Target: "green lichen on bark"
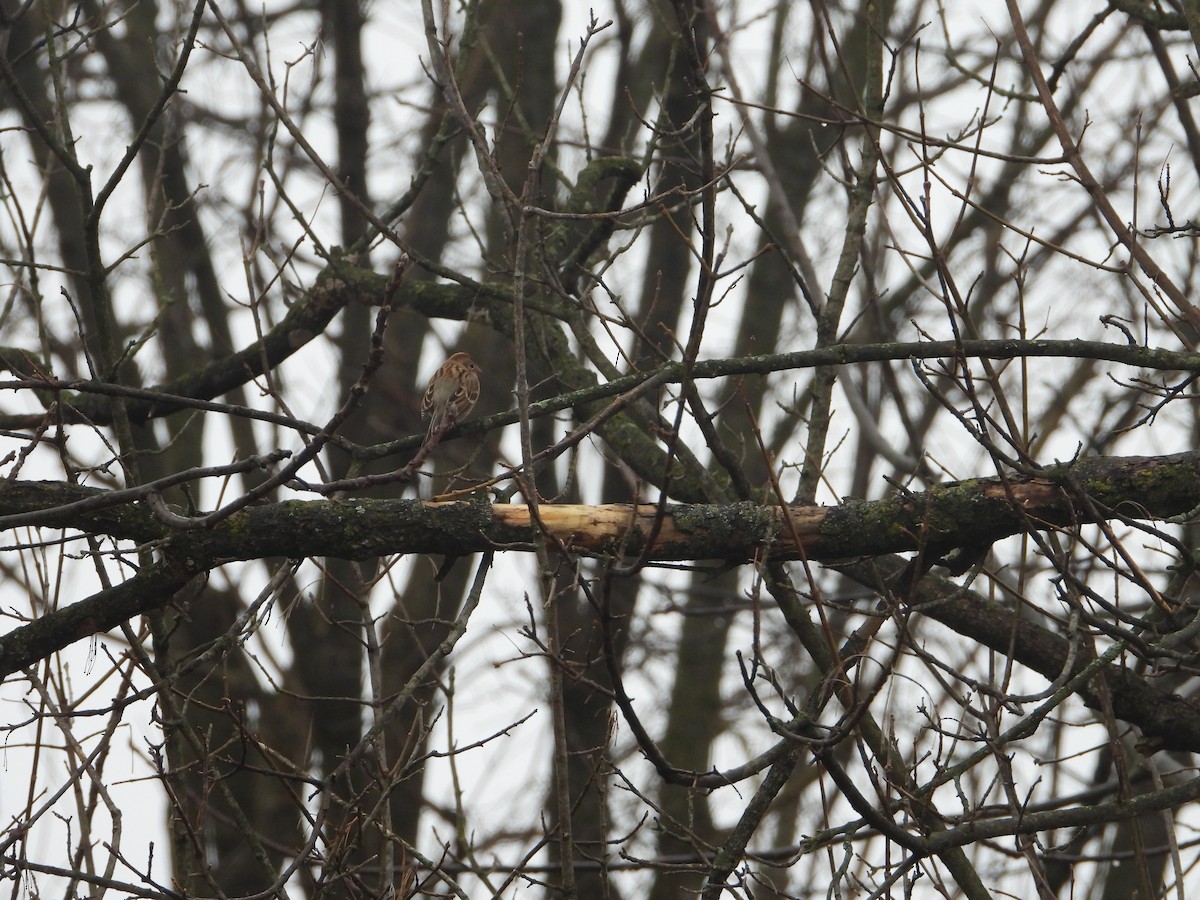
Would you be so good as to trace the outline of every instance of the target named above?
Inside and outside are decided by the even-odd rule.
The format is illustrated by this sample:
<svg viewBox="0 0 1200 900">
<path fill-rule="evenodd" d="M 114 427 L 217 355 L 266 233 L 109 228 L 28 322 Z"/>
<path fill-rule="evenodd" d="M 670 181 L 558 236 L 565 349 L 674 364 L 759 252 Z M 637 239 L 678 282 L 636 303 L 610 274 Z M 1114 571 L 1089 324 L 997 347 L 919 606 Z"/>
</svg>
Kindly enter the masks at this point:
<svg viewBox="0 0 1200 900">
<path fill-rule="evenodd" d="M 1104 458 L 1089 458 L 1048 470 L 1049 476 L 1061 478 L 1068 488 L 1076 486 L 1097 502 L 1109 507 L 1135 514 L 1141 509 L 1153 511 L 1155 517 L 1163 518 L 1186 513 L 1200 505 L 1200 464 L 1192 452 L 1161 457 L 1131 457 L 1116 461 Z"/>
<path fill-rule="evenodd" d="M 1005 482 L 997 478 L 964 480 L 918 493 L 901 493 L 879 501 L 848 501 L 830 510 L 821 528 L 822 538 L 812 553 L 821 558 L 864 556 L 924 548 L 940 552 L 950 548 L 985 545 L 1028 529 L 1095 521 L 1109 510 L 1140 518 L 1162 519 L 1187 514 L 1200 506 L 1200 463 L 1193 452 L 1164 457 L 1092 458 L 1047 468 L 1037 476 L 1009 476 Z M 1032 485 L 1040 488 L 1028 508 L 1009 499 L 1005 485 L 1024 497 Z"/>
<path fill-rule="evenodd" d="M 749 548 L 771 544 L 780 528 L 780 518 L 777 509 L 747 501 L 727 504 L 709 504 L 671 508 L 676 529 L 691 536 L 686 547 L 676 547 L 668 543 L 661 548 L 672 558 L 687 559 L 698 546 L 703 547 L 710 558 L 724 558 L 735 548 L 739 557 Z"/>
</svg>

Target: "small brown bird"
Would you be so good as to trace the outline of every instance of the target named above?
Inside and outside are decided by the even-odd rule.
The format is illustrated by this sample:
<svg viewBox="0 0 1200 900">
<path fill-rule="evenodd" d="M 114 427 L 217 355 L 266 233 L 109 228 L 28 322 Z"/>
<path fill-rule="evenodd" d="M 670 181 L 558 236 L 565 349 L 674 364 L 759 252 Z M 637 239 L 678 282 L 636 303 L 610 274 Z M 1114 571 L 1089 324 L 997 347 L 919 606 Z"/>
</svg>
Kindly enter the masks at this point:
<svg viewBox="0 0 1200 900">
<path fill-rule="evenodd" d="M 479 398 L 480 390 L 479 374 L 482 370 L 466 352 L 455 352 L 441 365 L 431 378 L 422 401 L 422 417 L 430 421 L 426 439 L 427 446 L 435 434 L 440 435 L 467 417 Z"/>
</svg>

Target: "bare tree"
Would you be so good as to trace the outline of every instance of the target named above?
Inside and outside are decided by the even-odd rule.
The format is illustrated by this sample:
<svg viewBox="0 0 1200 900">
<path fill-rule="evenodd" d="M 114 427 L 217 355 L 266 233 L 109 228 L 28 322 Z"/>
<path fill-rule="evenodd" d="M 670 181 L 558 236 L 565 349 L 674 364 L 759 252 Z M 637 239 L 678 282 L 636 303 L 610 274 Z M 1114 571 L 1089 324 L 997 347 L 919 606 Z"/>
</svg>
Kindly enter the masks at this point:
<svg viewBox="0 0 1200 900">
<path fill-rule="evenodd" d="M 0 17 L 3 333 L 2 631 L 7 789 L 0 796 L 0 874 L 29 895 L 178 897 L 543 896 L 603 897 L 1180 896 L 1196 888 L 1197 635 L 1200 498 L 1195 281 L 1200 138 L 1193 115 L 1200 20 L 1195 4 L 984 4 L 614 2 L 591 12 L 550 0 L 402 4 L 44 3 L 6 4 Z M 456 349 L 483 369 L 474 416 L 426 430 L 420 408 L 427 378 Z"/>
</svg>

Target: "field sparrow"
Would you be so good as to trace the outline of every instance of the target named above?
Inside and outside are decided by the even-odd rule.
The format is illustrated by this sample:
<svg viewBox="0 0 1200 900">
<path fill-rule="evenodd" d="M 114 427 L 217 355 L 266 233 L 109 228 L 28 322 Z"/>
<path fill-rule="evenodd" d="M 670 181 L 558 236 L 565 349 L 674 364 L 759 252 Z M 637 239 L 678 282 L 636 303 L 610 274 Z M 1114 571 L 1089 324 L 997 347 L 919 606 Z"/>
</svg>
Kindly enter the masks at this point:
<svg viewBox="0 0 1200 900">
<path fill-rule="evenodd" d="M 480 390 L 479 374 L 482 370 L 466 352 L 455 352 L 443 363 L 431 378 L 422 401 L 422 417 L 429 420 L 429 428 L 426 439 L 427 446 L 436 433 L 438 439 L 451 427 L 466 418 L 479 398 Z"/>
</svg>

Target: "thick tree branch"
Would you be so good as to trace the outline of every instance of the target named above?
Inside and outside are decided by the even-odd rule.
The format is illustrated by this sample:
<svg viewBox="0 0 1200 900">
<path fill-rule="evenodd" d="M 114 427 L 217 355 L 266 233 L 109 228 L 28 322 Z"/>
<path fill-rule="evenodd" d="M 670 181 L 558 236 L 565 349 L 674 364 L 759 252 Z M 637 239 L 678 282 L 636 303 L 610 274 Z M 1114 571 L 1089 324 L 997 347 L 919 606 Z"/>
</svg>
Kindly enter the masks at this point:
<svg viewBox="0 0 1200 900">
<path fill-rule="evenodd" d="M 932 559 L 957 547 L 978 548 L 1030 528 L 1068 527 L 1095 520 L 1095 514 L 1157 520 L 1187 514 L 1200 507 L 1200 451 L 1163 457 L 1093 458 L 1049 469 L 1040 477 L 968 480 L 875 501 L 850 501 L 834 507 L 779 507 L 742 503 L 726 505 L 667 505 L 665 518 L 656 524 L 657 505 L 544 505 L 541 522 L 559 543 L 579 552 L 597 555 L 642 555 L 649 560 L 750 560 L 767 553 L 774 558 L 825 561 L 919 550 Z M 7 528 L 29 525 L 66 528 L 141 543 L 154 542 L 163 559 L 184 558 L 189 576 L 227 562 L 263 558 L 334 557 L 359 560 L 395 554 L 426 553 L 461 555 L 497 549 L 530 550 L 535 540 L 527 505 L 403 500 L 292 501 L 244 509 L 206 530 L 174 529 L 157 518 L 151 502 L 129 502 L 129 495 L 51 482 L 13 482 L 0 492 L 0 513 Z M 0 637 L 0 678 L 88 634 L 113 627 L 107 591 Z M 144 593 L 127 583 L 118 621 L 165 604 L 171 597 L 159 584 Z M 28 632 L 35 627 L 46 639 L 33 643 Z M 1079 505 L 1075 492 L 1085 493 L 1091 503 Z M 75 608 L 92 604 L 90 613 Z M 81 620 L 95 627 L 81 630 Z"/>
<path fill-rule="evenodd" d="M 1041 476 L 965 480 L 874 501 L 849 500 L 837 506 L 764 506 L 752 503 L 667 505 L 665 521 L 655 528 L 656 504 L 547 505 L 545 526 L 566 546 L 585 554 L 642 554 L 648 535 L 658 532 L 647 558 L 658 561 L 711 559 L 749 561 L 767 550 L 773 558 L 827 561 L 917 550 L 940 554 L 959 547 L 978 548 L 1031 528 L 1048 529 L 1096 521 L 1096 515 L 1076 503 L 1072 491 L 1082 492 L 1107 518 L 1160 519 L 1187 514 L 1200 506 L 1200 450 L 1161 457 L 1097 457 L 1045 469 Z M 189 553 L 215 562 L 276 557 L 330 556 L 357 560 L 402 553 L 474 553 L 496 548 L 527 549 L 534 538 L 524 504 L 361 499 L 341 501 L 291 501 L 247 509 L 217 527 L 189 537 Z M 129 504 L 131 491 L 113 492 L 51 482 L 12 482 L 0 494 L 0 528 L 34 525 L 66 528 L 138 542 L 172 539 L 173 531 L 156 519 L 148 504 Z"/>
</svg>

